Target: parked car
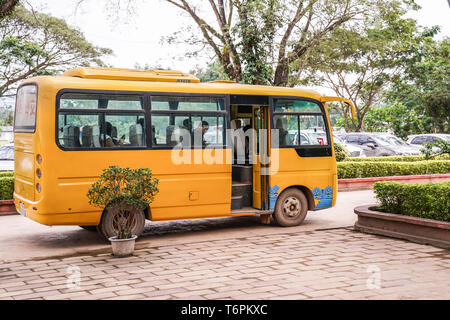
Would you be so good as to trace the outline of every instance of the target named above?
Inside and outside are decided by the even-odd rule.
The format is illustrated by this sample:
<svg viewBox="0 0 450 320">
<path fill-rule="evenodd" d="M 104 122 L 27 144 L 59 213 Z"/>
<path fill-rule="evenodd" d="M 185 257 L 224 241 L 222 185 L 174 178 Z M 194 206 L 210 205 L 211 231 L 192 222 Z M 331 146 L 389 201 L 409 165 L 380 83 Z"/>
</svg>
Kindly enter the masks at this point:
<svg viewBox="0 0 450 320">
<path fill-rule="evenodd" d="M 1 147 L 0 148 L 0 171 L 13 171 L 14 169 L 14 144 L 8 144 Z"/>
<path fill-rule="evenodd" d="M 288 133 L 289 140 L 291 145 L 298 145 L 298 131 L 296 130 L 289 130 Z M 300 135 L 300 144 L 303 145 L 309 145 L 313 144 L 312 141 L 311 137 L 307 134 L 303 132 L 301 132 Z"/>
<path fill-rule="evenodd" d="M 398 155 L 420 155 L 421 153 L 420 149 L 424 147 L 416 145 L 411 145 L 405 142 L 401 139 L 391 134 L 387 133 L 374 133 L 375 136 L 393 146 L 395 151 Z"/>
<path fill-rule="evenodd" d="M 343 139 L 346 143 L 358 146 L 362 148 L 364 152 L 367 157 L 374 156 L 388 156 L 397 155 L 395 148 L 387 142 L 377 137 L 372 133 L 348 133 Z"/>
<path fill-rule="evenodd" d="M 427 142 L 435 143 L 438 140 L 443 140 L 449 142 L 450 142 L 450 134 L 419 134 L 417 135 L 409 135 L 407 141 L 407 143 L 414 145 L 422 145 Z"/>
<path fill-rule="evenodd" d="M 350 154 L 350 157 L 366 157 L 366 155 L 363 148 L 359 147 L 358 146 L 346 143 L 341 137 L 333 135 L 333 141 L 342 145 L 343 145 Z"/>
</svg>

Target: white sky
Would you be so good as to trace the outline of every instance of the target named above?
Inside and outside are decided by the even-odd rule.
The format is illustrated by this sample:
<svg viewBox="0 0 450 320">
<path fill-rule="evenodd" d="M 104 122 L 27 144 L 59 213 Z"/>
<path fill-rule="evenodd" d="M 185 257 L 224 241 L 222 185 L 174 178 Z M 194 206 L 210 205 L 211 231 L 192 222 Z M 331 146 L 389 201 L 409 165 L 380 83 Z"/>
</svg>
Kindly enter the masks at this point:
<svg viewBox="0 0 450 320">
<path fill-rule="evenodd" d="M 66 20 L 71 25 L 80 29 L 88 40 L 95 45 L 109 48 L 114 51 L 114 55 L 103 60 L 114 67 L 133 68 L 136 63 L 143 65 L 147 63 L 153 67 L 158 66 L 188 72 L 195 66 L 205 66 L 211 59 L 209 55 L 195 59 L 183 59 L 182 56 L 185 51 L 184 47 L 178 48 L 174 46 L 162 45 L 160 41 L 162 36 L 168 36 L 182 27 L 187 21 L 185 17 L 181 15 L 181 10 L 161 0 L 138 0 L 138 11 L 133 20 L 126 23 L 126 19 L 121 19 L 118 24 L 115 24 L 104 9 L 105 0 L 84 0 L 82 7 L 74 15 L 76 0 L 28 0 L 37 11 L 41 11 Z M 444 36 L 450 36 L 450 8 L 447 0 L 415 0 L 423 8 L 418 12 L 413 12 L 410 16 L 418 20 L 420 25 L 427 26 L 440 25 L 442 28 L 440 38 Z M 121 13 L 126 9 L 122 8 Z"/>
</svg>

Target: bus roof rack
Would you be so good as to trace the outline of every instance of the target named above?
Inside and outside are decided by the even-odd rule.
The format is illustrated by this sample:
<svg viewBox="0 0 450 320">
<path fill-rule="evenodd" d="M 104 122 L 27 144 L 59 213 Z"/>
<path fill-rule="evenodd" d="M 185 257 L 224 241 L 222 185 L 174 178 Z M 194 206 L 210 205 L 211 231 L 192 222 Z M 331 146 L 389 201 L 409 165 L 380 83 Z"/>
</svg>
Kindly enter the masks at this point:
<svg viewBox="0 0 450 320">
<path fill-rule="evenodd" d="M 233 80 L 211 80 L 213 81 L 208 81 L 208 83 L 223 83 L 236 84 L 237 82 Z"/>
<path fill-rule="evenodd" d="M 64 72 L 63 76 L 79 77 L 89 79 L 119 80 L 142 81 L 167 82 L 199 83 L 200 81 L 198 78 L 190 74 L 186 74 L 179 71 L 169 70 L 147 70 L 143 71 L 134 69 L 116 68 L 92 67 L 77 67 Z"/>
</svg>

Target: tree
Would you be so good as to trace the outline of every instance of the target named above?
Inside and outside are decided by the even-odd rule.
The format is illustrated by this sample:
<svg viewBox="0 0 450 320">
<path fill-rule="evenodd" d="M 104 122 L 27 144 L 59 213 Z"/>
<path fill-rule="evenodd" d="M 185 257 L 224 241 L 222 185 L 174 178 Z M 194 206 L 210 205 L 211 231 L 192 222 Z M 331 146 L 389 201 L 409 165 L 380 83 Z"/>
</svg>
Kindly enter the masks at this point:
<svg viewBox="0 0 450 320">
<path fill-rule="evenodd" d="M 188 15 L 201 31 L 201 37 L 185 39 L 188 44 L 195 44 L 211 48 L 223 69 L 230 79 L 242 82 L 256 84 L 270 84 L 280 86 L 294 86 L 307 65 L 308 57 L 314 48 L 323 46 L 323 39 L 350 21 L 361 22 L 377 15 L 381 11 L 397 10 L 401 3 L 414 3 L 409 0 L 402 1 L 366 0 L 303 0 L 299 1 L 287 0 L 209 0 L 209 6 L 193 0 L 165 0 L 169 3 L 184 11 Z M 180 32 L 170 39 L 174 40 L 180 38 Z M 292 70 L 292 64 L 297 63 L 297 70 Z"/>
<path fill-rule="evenodd" d="M 409 135 L 414 134 L 431 132 L 433 125 L 433 120 L 424 114 L 423 110 L 419 110 L 418 108 L 411 108 L 400 103 L 395 103 L 391 105 L 381 106 L 375 106 L 370 109 L 365 116 L 362 128 L 366 131 L 377 132 L 384 132 L 388 129 L 392 130 L 395 135 L 404 139 Z"/>
<path fill-rule="evenodd" d="M 411 48 L 413 55 L 409 61 L 403 74 L 394 83 L 392 87 L 387 93 L 387 99 L 388 103 L 400 103 L 428 118 L 431 126 L 415 133 L 438 132 L 449 133 L 450 129 L 449 125 L 450 121 L 450 39 L 446 38 L 441 41 L 436 41 L 432 38 L 438 33 L 437 27 L 426 31 L 422 34 L 423 40 L 417 45 Z"/>
<path fill-rule="evenodd" d="M 14 111 L 12 109 L 8 108 L 4 108 L 0 107 L 0 127 L 3 126 L 12 126 L 13 124 Z"/>
<path fill-rule="evenodd" d="M 0 0 L 0 20 L 1 20 L 10 15 L 13 11 L 15 7 L 19 2 L 19 0 Z"/>
<path fill-rule="evenodd" d="M 387 12 L 381 12 L 376 20 L 368 21 L 364 26 L 355 26 L 350 29 L 339 28 L 322 40 L 322 45 L 314 50 L 311 54 L 308 63 L 311 67 L 303 82 L 310 82 L 329 87 L 338 95 L 349 98 L 354 104 L 356 111 L 356 119 L 350 119 L 348 106 L 342 108 L 345 127 L 347 131 L 360 131 L 363 125 L 363 121 L 372 106 L 381 100 L 384 95 L 383 91 L 393 82 L 399 78 L 399 73 L 405 69 L 406 62 L 411 58 L 410 47 L 423 40 L 420 35 L 415 20 L 402 18 L 407 9 L 400 6 Z"/>
<path fill-rule="evenodd" d="M 211 63 L 207 65 L 205 69 L 197 67 L 197 68 L 190 71 L 190 73 L 196 76 L 200 79 L 201 82 L 205 82 L 217 80 L 229 80 L 228 76 L 224 73 L 220 63 L 217 59 Z"/>
<path fill-rule="evenodd" d="M 0 97 L 12 89 L 22 80 L 35 75 L 53 74 L 75 66 L 93 64 L 102 65 L 101 57 L 113 52 L 109 49 L 96 47 L 87 41 L 81 32 L 67 25 L 65 21 L 48 15 L 29 11 L 19 4 L 11 15 L 0 21 Z"/>
</svg>

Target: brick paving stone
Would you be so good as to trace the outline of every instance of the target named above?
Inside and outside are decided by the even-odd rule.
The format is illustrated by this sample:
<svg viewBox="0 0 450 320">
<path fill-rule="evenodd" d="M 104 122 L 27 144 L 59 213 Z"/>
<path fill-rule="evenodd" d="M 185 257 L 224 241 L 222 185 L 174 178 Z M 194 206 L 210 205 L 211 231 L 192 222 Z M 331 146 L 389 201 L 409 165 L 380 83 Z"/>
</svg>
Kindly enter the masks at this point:
<svg viewBox="0 0 450 320">
<path fill-rule="evenodd" d="M 327 230 L 285 234 L 252 236 L 235 239 L 188 243 L 180 247 L 173 245 L 135 249 L 135 256 L 119 259 L 107 254 L 102 254 L 36 261 L 0 262 L 0 299 L 194 299 L 385 299 L 450 299 L 450 276 L 448 269 L 450 262 L 450 251 L 414 243 L 355 232 L 348 229 Z M 68 266 L 80 266 L 81 277 L 80 288 L 67 289 Z M 367 281 L 371 275 L 368 269 L 376 265 L 380 272 L 380 289 L 369 289 Z"/>
</svg>

